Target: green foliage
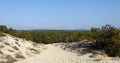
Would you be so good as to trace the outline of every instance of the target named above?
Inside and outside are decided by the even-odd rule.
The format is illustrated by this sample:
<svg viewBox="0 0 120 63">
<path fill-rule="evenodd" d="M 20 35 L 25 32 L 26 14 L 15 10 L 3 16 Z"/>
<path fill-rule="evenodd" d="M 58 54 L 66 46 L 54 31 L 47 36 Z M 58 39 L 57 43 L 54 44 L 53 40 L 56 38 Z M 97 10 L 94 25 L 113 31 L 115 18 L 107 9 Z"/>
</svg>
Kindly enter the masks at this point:
<svg viewBox="0 0 120 63">
<path fill-rule="evenodd" d="M 1 30 L 0 35 L 3 35 L 1 32 L 7 33 L 12 35 L 18 37 L 28 40 L 32 40 L 32 34 L 31 36 L 30 32 L 26 31 L 20 31 L 10 28 L 8 28 L 4 25 L 0 25 L 0 32 Z"/>
<path fill-rule="evenodd" d="M 30 32 L 22 30 L 23 31 L 19 31 L 18 36 L 18 37 L 23 38 L 27 40 L 34 40 L 32 38 L 32 34 L 31 36 Z"/>
<path fill-rule="evenodd" d="M 10 34 L 14 36 L 17 36 L 16 32 L 17 34 L 17 31 L 11 28 L 9 28 L 9 30 L 8 28 L 6 33 Z"/>
<path fill-rule="evenodd" d="M 4 36 L 6 35 L 1 32 L 0 33 L 0 36 Z"/>
<path fill-rule="evenodd" d="M 96 41 L 96 45 L 97 49 L 103 49 L 107 52 L 105 53 L 108 53 L 108 55 L 113 56 L 120 56 L 119 52 L 120 54 L 120 30 L 110 25 L 105 25 L 107 26 L 103 26 L 100 28 L 92 28 L 91 30 L 93 35 L 92 36 Z"/>
<path fill-rule="evenodd" d="M 33 40 L 34 41 L 38 43 L 47 43 L 45 44 L 51 43 L 64 42 L 76 42 L 84 40 L 90 40 L 91 38 L 90 32 L 88 31 L 73 30 L 72 30 L 29 30 L 30 34 L 31 33 Z"/>
<path fill-rule="evenodd" d="M 87 40 L 91 39 L 90 38 L 90 32 L 78 31 L 68 30 L 70 31 L 66 30 L 34 30 L 30 31 L 33 38 L 33 42 L 34 41 L 38 43 L 47 43 L 45 44 L 51 43 L 64 42 L 78 42 L 86 39 Z"/>
<path fill-rule="evenodd" d="M 28 40 L 32 40 L 38 43 L 46 43 L 46 44 L 50 43 L 65 42 L 78 42 L 84 40 L 91 40 L 91 35 L 89 31 L 87 30 L 88 31 L 84 30 L 86 31 L 74 30 L 17 30 L 10 28 L 5 27 L 7 26 L 1 25 L 0 27 L 0 31 L 2 31 L 2 32 L 10 34 L 14 36 L 22 38 Z"/>
<path fill-rule="evenodd" d="M 3 32 L 7 32 L 7 27 L 3 25 L 0 25 L 0 31 Z"/>
</svg>

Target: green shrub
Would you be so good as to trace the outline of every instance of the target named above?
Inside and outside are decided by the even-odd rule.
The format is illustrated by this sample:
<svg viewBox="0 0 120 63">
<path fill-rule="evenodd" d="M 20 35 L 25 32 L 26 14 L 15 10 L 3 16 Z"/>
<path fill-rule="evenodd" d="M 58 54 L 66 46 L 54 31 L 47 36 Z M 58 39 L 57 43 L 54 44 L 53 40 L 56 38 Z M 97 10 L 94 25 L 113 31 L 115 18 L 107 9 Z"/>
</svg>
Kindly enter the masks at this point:
<svg viewBox="0 0 120 63">
<path fill-rule="evenodd" d="M 6 35 L 1 32 L 0 33 L 0 36 L 4 36 Z"/>
<path fill-rule="evenodd" d="M 119 56 L 120 58 L 120 30 L 110 25 L 105 25 L 107 26 L 103 26 L 100 28 L 93 28 L 91 29 L 93 36 L 93 37 L 96 41 L 96 48 L 99 49 L 104 49 L 109 56 Z"/>
</svg>

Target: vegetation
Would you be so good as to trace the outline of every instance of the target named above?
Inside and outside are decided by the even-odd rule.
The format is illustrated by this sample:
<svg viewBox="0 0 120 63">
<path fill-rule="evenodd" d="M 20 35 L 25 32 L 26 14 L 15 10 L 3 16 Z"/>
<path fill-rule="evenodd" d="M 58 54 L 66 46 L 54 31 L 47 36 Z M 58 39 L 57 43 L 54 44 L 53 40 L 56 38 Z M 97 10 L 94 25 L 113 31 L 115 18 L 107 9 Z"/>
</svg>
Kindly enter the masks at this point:
<svg viewBox="0 0 120 63">
<path fill-rule="evenodd" d="M 3 36 L 2 32 L 10 34 L 14 36 L 22 38 L 28 40 L 32 40 L 32 36 L 31 36 L 30 32 L 29 32 L 22 30 L 21 31 L 10 28 L 5 27 L 7 26 L 1 25 L 0 26 L 0 36 L 2 34 Z"/>
<path fill-rule="evenodd" d="M 81 30 L 83 31 L 79 30 L 17 30 L 10 28 L 5 27 L 7 26 L 1 25 L 0 26 L 0 31 L 6 33 L 10 34 L 14 36 L 22 38 L 27 40 L 31 40 L 38 43 L 43 43 L 48 44 L 49 43 L 64 42 L 78 42 L 84 40 L 92 40 L 91 35 L 89 30 Z"/>
<path fill-rule="evenodd" d="M 72 30 L 17 30 L 10 28 L 5 27 L 7 26 L 1 25 L 0 26 L 0 36 L 4 35 L 3 34 L 2 32 L 10 34 L 14 36 L 22 38 L 27 40 L 31 40 L 38 43 L 43 43 L 47 44 L 50 43 L 65 42 L 78 42 L 83 40 L 94 41 L 95 45 L 94 48 L 100 50 L 105 50 L 108 55 L 113 56 L 119 56 L 120 58 L 120 29 L 117 28 L 113 26 L 109 25 L 102 26 L 101 28 L 97 28 L 93 27 L 91 28 L 91 32 L 89 31 Z"/>
<path fill-rule="evenodd" d="M 0 36 L 4 36 L 6 35 L 1 32 L 0 33 Z"/>
<path fill-rule="evenodd" d="M 120 56 L 120 29 L 114 27 L 110 25 L 105 25 L 107 26 L 103 26 L 100 28 L 91 28 L 92 33 L 93 35 L 91 36 L 95 39 L 96 43 L 95 41 L 96 45 L 96 49 L 101 49 L 105 50 L 108 55 L 113 56 Z"/>
<path fill-rule="evenodd" d="M 17 32 L 17 36 L 21 38 L 23 38 L 27 40 L 33 40 L 32 35 L 30 34 L 31 33 L 24 30 L 21 31 L 20 30 L 18 34 Z"/>
<path fill-rule="evenodd" d="M 83 31 L 85 32 L 81 31 L 74 31 L 70 30 L 72 31 L 68 30 L 70 31 L 66 30 L 33 30 L 28 32 L 32 33 L 31 34 L 33 38 L 33 41 L 40 43 L 47 43 L 45 44 L 50 43 L 63 42 L 78 42 L 86 39 L 87 40 L 92 39 L 90 38 L 85 38 L 86 36 L 90 37 L 89 31 Z"/>
</svg>

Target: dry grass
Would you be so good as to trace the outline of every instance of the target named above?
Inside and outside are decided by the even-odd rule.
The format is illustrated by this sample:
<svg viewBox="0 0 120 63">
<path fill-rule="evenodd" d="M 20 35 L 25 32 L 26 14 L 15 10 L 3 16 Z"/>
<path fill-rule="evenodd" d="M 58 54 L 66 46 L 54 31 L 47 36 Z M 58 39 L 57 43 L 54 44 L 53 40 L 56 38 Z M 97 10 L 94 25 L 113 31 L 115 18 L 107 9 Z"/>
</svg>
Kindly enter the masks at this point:
<svg viewBox="0 0 120 63">
<path fill-rule="evenodd" d="M 42 49 L 46 50 L 47 48 L 47 46 L 43 46 Z"/>
<path fill-rule="evenodd" d="M 10 44 L 5 42 L 4 44 L 10 46 Z"/>
<path fill-rule="evenodd" d="M 12 46 L 13 49 L 18 50 L 19 50 L 16 46 Z"/>
<path fill-rule="evenodd" d="M 12 50 L 7 50 L 10 52 L 15 52 Z"/>
<path fill-rule="evenodd" d="M 4 57 L 8 60 L 5 62 L 3 63 L 13 63 L 18 60 L 14 59 L 11 55 L 6 55 L 6 57 Z"/>
<path fill-rule="evenodd" d="M 115 59 L 115 60 L 119 61 L 120 59 L 120 57 L 116 56 Z"/>
<path fill-rule="evenodd" d="M 95 57 L 95 61 L 103 61 L 107 60 L 107 57 L 103 55 L 96 55 Z"/>
<path fill-rule="evenodd" d="M 17 53 L 15 54 L 16 58 L 26 59 L 25 58 L 22 54 L 23 53 Z"/>
<path fill-rule="evenodd" d="M 19 46 L 21 45 L 17 42 L 14 42 Z"/>
<path fill-rule="evenodd" d="M 1 32 L 0 31 L 0 36 L 5 36 L 5 34 Z"/>
<path fill-rule="evenodd" d="M 4 54 L 3 53 L 0 49 L 0 54 Z"/>
</svg>

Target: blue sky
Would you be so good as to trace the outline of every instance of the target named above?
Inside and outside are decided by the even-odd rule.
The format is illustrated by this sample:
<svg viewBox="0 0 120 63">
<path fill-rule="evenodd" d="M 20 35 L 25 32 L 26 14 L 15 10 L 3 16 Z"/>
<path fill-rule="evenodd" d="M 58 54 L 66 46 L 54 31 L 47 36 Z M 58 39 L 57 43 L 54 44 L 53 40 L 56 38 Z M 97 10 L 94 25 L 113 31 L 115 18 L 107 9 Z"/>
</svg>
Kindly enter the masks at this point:
<svg viewBox="0 0 120 63">
<path fill-rule="evenodd" d="M 9 26 L 10 27 L 17 29 L 88 29 L 94 26 L 95 27 L 99 27 L 106 24 L 110 24 L 116 26 L 116 27 L 120 27 L 120 0 L 0 0 L 0 24 Z"/>
</svg>

